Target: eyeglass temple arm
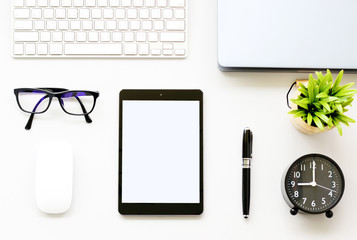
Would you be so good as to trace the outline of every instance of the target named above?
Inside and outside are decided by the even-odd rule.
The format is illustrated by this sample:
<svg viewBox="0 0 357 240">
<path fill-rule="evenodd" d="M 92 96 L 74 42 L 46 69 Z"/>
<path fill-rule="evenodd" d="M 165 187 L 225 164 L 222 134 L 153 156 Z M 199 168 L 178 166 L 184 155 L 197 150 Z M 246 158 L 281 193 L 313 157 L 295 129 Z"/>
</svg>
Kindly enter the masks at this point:
<svg viewBox="0 0 357 240">
<path fill-rule="evenodd" d="M 84 114 L 85 114 L 84 116 L 87 123 L 92 123 L 92 119 L 90 117 L 88 113 L 87 115 L 87 111 L 81 100 L 76 95 L 75 97 L 78 101 Z"/>
<path fill-rule="evenodd" d="M 30 130 L 31 128 L 34 117 L 34 115 L 36 114 L 32 113 L 31 114 L 27 123 L 25 127 L 26 130 Z M 44 99 L 48 98 L 48 95 L 47 95 L 43 97 L 38 101 L 38 102 L 33 109 L 33 111 L 31 112 L 35 112 L 37 108 Z"/>
</svg>

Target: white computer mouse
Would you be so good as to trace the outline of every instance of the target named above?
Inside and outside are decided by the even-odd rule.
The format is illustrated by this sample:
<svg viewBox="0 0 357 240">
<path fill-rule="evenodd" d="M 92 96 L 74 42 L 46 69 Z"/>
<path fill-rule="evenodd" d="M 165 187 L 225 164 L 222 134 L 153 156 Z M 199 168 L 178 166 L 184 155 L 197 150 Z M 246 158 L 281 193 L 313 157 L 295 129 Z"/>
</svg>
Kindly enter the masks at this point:
<svg viewBox="0 0 357 240">
<path fill-rule="evenodd" d="M 42 143 L 41 143 L 38 149 L 36 163 L 36 178 L 35 182 L 36 188 L 36 198 L 37 206 L 42 212 L 50 214 L 58 214 L 66 212 L 70 208 L 72 200 L 73 169 L 73 154 L 71 145 L 64 141 L 47 141 Z"/>
</svg>

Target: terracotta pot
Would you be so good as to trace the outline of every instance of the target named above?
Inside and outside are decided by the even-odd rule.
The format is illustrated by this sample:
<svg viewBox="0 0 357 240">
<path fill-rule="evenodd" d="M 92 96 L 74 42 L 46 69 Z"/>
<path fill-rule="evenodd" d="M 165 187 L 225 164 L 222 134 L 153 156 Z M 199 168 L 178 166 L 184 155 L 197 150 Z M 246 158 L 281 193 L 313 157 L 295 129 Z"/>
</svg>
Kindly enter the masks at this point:
<svg viewBox="0 0 357 240">
<path fill-rule="evenodd" d="M 302 118 L 293 117 L 295 116 L 292 114 L 288 114 L 290 115 L 290 119 L 294 127 L 301 132 L 305 134 L 315 134 L 327 131 L 331 129 L 333 128 L 331 128 L 325 127 L 324 130 L 321 130 L 320 128 L 313 126 L 308 125 L 307 122 L 303 121 Z M 307 86 L 308 82 L 308 80 L 297 80 L 296 83 L 298 87 L 300 82 L 306 86 Z M 290 101 L 291 109 L 291 110 L 295 110 L 299 108 L 298 107 L 295 103 L 291 102 Z M 293 100 L 294 99 L 296 99 L 301 93 L 300 91 L 296 90 L 294 94 Z"/>
</svg>

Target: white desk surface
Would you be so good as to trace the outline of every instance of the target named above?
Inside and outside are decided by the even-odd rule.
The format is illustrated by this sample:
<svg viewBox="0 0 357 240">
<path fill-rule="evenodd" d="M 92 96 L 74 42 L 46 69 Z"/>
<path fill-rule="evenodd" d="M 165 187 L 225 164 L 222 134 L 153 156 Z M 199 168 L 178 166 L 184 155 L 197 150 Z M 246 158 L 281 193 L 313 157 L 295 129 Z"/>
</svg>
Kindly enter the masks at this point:
<svg viewBox="0 0 357 240">
<path fill-rule="evenodd" d="M 303 135 L 293 128 L 288 117 L 285 95 L 292 82 L 298 78 L 306 78 L 309 74 L 297 73 L 222 73 L 217 68 L 217 19 L 217 1 L 195 0 L 189 2 L 189 49 L 188 58 L 184 60 L 117 60 L 113 59 L 65 60 L 16 60 L 11 57 L 10 1 L 4 1 L 0 10 L 0 54 L 1 102 L 0 133 L 1 148 L 0 156 L 0 239 L 34 239 L 38 240 L 57 239 L 166 239 L 305 239 L 356 239 L 357 168 L 356 149 L 357 124 L 344 128 L 344 134 L 341 138 L 336 130 L 314 136 Z M 156 88 L 201 89 L 204 93 L 204 213 L 200 216 L 137 216 L 127 217 L 119 215 L 117 210 L 118 178 L 118 119 L 119 91 L 125 88 Z M 332 219 L 328 219 L 323 215 L 304 215 L 290 216 L 288 207 L 282 197 L 280 188 L 282 173 L 292 161 L 305 154 L 313 152 L 322 153 L 334 158 L 344 171 L 346 182 L 345 194 L 336 208 Z M 40 142 L 47 139 L 65 139 L 72 144 L 75 156 L 74 193 L 72 207 L 69 212 L 61 216 L 50 216 L 43 214 L 36 208 L 34 186 L 34 166 L 36 150 Z M 29 116 L 19 110 L 12 89 L 19 87 L 49 87 L 96 90 L 101 93 L 92 116 L 93 124 L 87 124 L 82 117 L 74 117 L 63 113 L 56 100 L 46 114 L 36 116 L 30 131 L 23 129 Z M 249 125 L 254 133 L 254 159 L 252 171 L 251 214 L 248 220 L 243 220 L 241 205 L 241 158 L 242 130 Z M 344 83 L 356 81 L 356 75 L 345 75 Z M 357 119 L 357 106 L 348 113 L 351 117 Z"/>
</svg>

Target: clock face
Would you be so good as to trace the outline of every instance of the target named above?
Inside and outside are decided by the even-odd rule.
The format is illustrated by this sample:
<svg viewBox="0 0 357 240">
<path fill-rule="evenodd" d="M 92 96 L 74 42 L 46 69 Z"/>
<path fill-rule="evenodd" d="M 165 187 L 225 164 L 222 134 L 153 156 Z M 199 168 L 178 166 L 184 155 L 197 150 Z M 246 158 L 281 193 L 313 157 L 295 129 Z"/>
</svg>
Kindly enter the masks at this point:
<svg viewBox="0 0 357 240">
<path fill-rule="evenodd" d="M 292 204 L 297 208 L 308 213 L 321 213 L 331 209 L 338 203 L 342 196 L 344 191 L 344 179 L 343 174 L 340 168 L 333 160 L 326 156 L 318 154 L 309 154 L 300 158 L 293 163 L 288 170 L 285 179 L 285 189 L 287 196 Z"/>
</svg>

